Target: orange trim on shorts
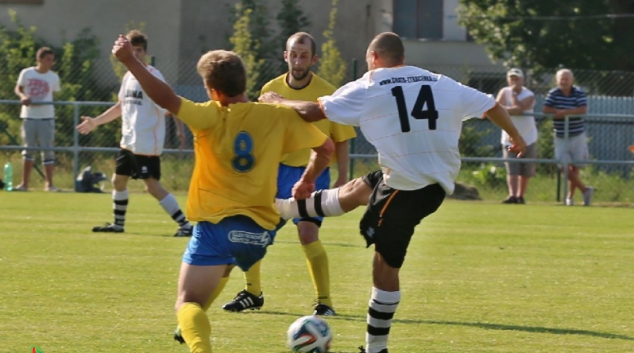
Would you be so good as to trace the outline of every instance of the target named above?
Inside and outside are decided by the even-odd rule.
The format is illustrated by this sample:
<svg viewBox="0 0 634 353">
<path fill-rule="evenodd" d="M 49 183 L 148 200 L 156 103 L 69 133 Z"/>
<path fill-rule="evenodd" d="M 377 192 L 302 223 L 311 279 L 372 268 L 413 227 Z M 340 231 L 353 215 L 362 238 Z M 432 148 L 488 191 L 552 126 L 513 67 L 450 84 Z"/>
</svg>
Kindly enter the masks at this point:
<svg viewBox="0 0 634 353">
<path fill-rule="evenodd" d="M 386 203 L 382 209 L 379 215 L 380 220 L 379 218 L 378 226 L 380 226 L 383 220 L 383 215 L 389 205 L 392 201 L 395 196 L 399 191 L 400 190 L 395 190 L 393 194 L 389 197 Z"/>
</svg>

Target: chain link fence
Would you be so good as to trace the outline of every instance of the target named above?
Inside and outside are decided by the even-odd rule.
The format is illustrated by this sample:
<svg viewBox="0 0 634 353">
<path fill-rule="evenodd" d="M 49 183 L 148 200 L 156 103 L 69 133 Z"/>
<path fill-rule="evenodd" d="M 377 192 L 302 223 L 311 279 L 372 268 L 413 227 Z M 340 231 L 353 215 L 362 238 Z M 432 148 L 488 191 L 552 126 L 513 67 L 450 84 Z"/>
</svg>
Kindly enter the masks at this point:
<svg viewBox="0 0 634 353">
<path fill-rule="evenodd" d="M 596 188 L 595 201 L 606 204 L 629 204 L 634 202 L 634 191 L 631 187 L 634 155 L 626 149 L 634 142 L 634 72 L 605 72 L 574 70 L 576 82 L 588 95 L 589 114 L 586 118 L 591 159 L 581 173 L 583 181 Z M 62 82 L 62 90 L 56 97 L 56 164 L 55 185 L 66 190 L 73 190 L 77 173 L 87 166 L 111 176 L 115 167 L 114 156 L 118 150 L 121 126 L 120 120 L 100 126 L 87 136 L 77 134 L 75 127 L 83 116 L 97 116 L 115 102 L 119 86 L 119 79 L 125 71 L 123 67 L 103 59 L 95 61 L 91 72 L 78 70 L 79 77 L 73 78 L 73 83 Z M 487 120 L 472 119 L 465 122 L 460 147 L 464 162 L 459 181 L 476 187 L 484 200 L 502 200 L 507 194 L 505 169 L 501 157 L 500 130 Z M 526 196 L 529 202 L 552 202 L 561 198 L 564 186 L 555 161 L 552 133 L 552 119 L 535 113 L 539 130 L 537 176 L 531 180 Z M 168 117 L 165 149 L 162 159 L 162 181 L 167 188 L 174 191 L 186 191 L 194 162 L 191 134 L 187 134 L 188 142 L 184 150 L 178 150 L 179 142 L 173 120 Z M 14 168 L 14 184 L 19 183 L 21 176 L 20 135 L 19 102 L 4 88 L 0 101 L 0 162 L 12 161 Z M 178 94 L 195 101 L 204 101 L 208 98 L 196 70 L 196 62 L 174 64 L 157 59 L 151 60 Z M 465 67 L 428 67 L 432 71 L 449 76 L 465 84 L 494 95 L 506 84 L 506 70 Z M 365 140 L 361 133 L 351 143 L 350 178 L 378 169 L 375 149 Z M 537 73 L 526 70 L 526 86 L 536 94 L 535 112 L 541 112 L 545 96 L 549 89 L 555 86 L 554 77 L 556 71 Z M 251 79 L 253 92 L 257 92 L 267 81 L 284 73 L 286 68 L 278 62 L 267 62 Z M 365 62 L 348 62 L 346 82 L 359 77 L 365 72 Z M 6 85 L 14 86 L 19 72 L 0 67 L 0 73 Z M 31 177 L 31 189 L 43 188 L 43 179 L 35 171 Z M 131 184 L 132 189 L 143 190 L 143 183 L 137 182 Z M 104 188 L 111 189 L 107 182 Z"/>
</svg>

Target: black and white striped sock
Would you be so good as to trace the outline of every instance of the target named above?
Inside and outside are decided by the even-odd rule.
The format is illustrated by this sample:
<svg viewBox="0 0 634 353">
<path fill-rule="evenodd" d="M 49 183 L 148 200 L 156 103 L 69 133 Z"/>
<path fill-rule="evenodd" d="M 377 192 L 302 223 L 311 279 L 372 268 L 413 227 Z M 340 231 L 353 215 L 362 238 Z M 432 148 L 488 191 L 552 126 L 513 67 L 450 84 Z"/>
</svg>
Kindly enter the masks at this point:
<svg viewBox="0 0 634 353">
<path fill-rule="evenodd" d="M 181 210 L 175 197 L 170 193 L 164 199 L 159 202 L 163 209 L 169 214 L 172 219 L 178 223 L 181 228 L 191 227 L 191 225 L 188 221 L 185 215 Z"/>
<path fill-rule="evenodd" d="M 366 353 L 382 353 L 387 352 L 387 343 L 393 316 L 396 311 L 398 305 L 401 297 L 400 291 L 390 292 L 381 290 L 373 287 L 372 292 L 372 296 L 369 302 L 369 308 L 367 318 L 366 349 Z"/>
<path fill-rule="evenodd" d="M 123 191 L 113 190 L 112 194 L 113 198 L 114 225 L 123 228 L 125 223 L 125 217 L 128 205 L 129 194 L 127 189 Z"/>
<path fill-rule="evenodd" d="M 306 217 L 318 217 L 339 216 L 345 213 L 341 207 L 338 196 L 339 188 L 327 189 L 313 192 L 309 198 L 302 200 L 295 200 L 294 198 L 286 199 L 276 199 L 275 203 L 280 213 L 282 218 L 287 219 Z"/>
</svg>

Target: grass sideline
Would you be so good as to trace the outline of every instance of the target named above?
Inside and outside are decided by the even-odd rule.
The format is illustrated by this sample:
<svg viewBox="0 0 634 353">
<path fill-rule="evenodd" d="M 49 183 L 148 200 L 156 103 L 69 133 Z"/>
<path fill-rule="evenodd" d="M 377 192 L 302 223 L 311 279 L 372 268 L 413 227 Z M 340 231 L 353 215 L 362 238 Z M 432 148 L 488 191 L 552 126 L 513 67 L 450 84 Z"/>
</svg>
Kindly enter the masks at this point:
<svg viewBox="0 0 634 353">
<path fill-rule="evenodd" d="M 632 321 L 634 269 L 634 219 L 631 208 L 567 207 L 548 205 L 501 205 L 492 203 L 447 201 L 436 214 L 423 222 L 413 240 L 401 275 L 403 298 L 394 321 L 390 343 L 390 352 L 497 352 L 520 353 L 555 352 L 629 352 L 634 345 L 634 328 Z M 0 263 L 3 292 L 0 301 L 0 353 L 30 352 L 30 346 L 40 346 L 45 353 L 100 352 L 188 352 L 170 339 L 175 323 L 173 311 L 178 267 L 187 240 L 170 237 L 176 226 L 148 194 L 131 194 L 126 234 L 92 234 L 89 228 L 111 219 L 110 195 L 35 192 L 25 193 L 0 193 Z M 223 313 L 219 307 L 243 287 L 242 273 L 236 269 L 228 286 L 210 310 L 214 352 L 285 352 L 285 330 L 297 317 L 311 313 L 312 287 L 294 228 L 288 225 L 279 233 L 263 264 L 264 308 L 259 312 L 240 314 Z M 338 316 L 328 319 L 335 335 L 332 352 L 351 353 L 364 342 L 366 309 L 371 285 L 370 268 L 372 253 L 357 234 L 360 211 L 325 221 L 321 238 L 330 256 L 333 294 Z M 186 198 L 178 196 L 182 206 Z"/>
</svg>

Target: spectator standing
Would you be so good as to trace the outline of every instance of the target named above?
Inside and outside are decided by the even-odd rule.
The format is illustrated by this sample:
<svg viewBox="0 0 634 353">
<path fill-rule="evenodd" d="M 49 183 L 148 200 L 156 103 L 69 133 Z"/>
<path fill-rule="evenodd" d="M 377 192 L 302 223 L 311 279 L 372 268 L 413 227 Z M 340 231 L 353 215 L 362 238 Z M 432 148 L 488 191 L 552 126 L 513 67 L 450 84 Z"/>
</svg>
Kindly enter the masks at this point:
<svg viewBox="0 0 634 353">
<path fill-rule="evenodd" d="M 507 110 L 513 123 L 525 141 L 527 146 L 523 158 L 536 158 L 537 154 L 537 141 L 538 135 L 536 126 L 534 116 L 520 114 L 532 114 L 534 111 L 535 100 L 534 93 L 524 86 L 524 74 L 519 68 L 513 68 L 508 71 L 507 76 L 508 87 L 501 88 L 497 96 L 496 101 Z M 503 202 L 506 204 L 525 204 L 524 197 L 530 178 L 535 176 L 536 167 L 534 163 L 512 162 L 505 162 L 509 195 Z M 505 159 L 518 158 L 517 153 L 512 152 L 507 148 L 512 145 L 508 133 L 502 129 L 501 139 L 501 143 L 503 147 L 503 156 Z"/>
<path fill-rule="evenodd" d="M 570 160 L 587 160 L 589 157 L 584 118 L 577 115 L 587 114 L 587 100 L 585 92 L 580 88 L 574 85 L 574 77 L 572 71 L 568 69 L 561 69 L 556 74 L 557 87 L 550 90 L 544 103 L 543 112 L 549 114 L 554 114 L 555 152 L 555 158 L 562 161 L 565 156 Z M 568 177 L 569 187 L 565 202 L 566 206 L 572 206 L 575 191 L 578 187 L 583 194 L 583 200 L 584 206 L 590 206 L 595 188 L 585 185 L 581 180 L 579 173 L 582 164 L 568 164 Z M 569 116 L 569 130 L 568 141 L 565 141 L 565 116 Z"/>
</svg>

